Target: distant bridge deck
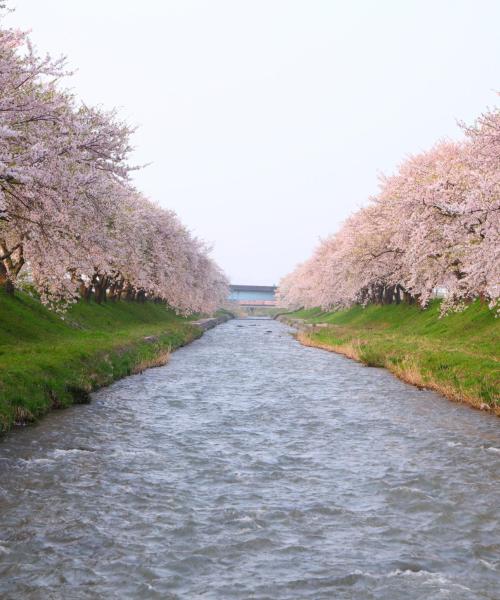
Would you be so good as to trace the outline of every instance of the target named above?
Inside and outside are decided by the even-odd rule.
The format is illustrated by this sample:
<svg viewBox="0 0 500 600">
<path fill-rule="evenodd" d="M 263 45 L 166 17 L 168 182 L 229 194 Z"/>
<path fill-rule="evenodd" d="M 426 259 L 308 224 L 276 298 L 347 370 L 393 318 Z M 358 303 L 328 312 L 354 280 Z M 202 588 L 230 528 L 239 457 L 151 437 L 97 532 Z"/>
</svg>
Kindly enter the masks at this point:
<svg viewBox="0 0 500 600">
<path fill-rule="evenodd" d="M 234 300 L 231 302 L 236 302 L 239 306 L 256 307 L 275 306 L 277 305 L 276 300 L 244 300 L 234 301 Z"/>
<path fill-rule="evenodd" d="M 243 307 L 271 307 L 276 306 L 276 297 L 275 299 L 276 286 L 263 286 L 241 285 L 230 285 L 230 292 L 229 301 Z"/>
</svg>

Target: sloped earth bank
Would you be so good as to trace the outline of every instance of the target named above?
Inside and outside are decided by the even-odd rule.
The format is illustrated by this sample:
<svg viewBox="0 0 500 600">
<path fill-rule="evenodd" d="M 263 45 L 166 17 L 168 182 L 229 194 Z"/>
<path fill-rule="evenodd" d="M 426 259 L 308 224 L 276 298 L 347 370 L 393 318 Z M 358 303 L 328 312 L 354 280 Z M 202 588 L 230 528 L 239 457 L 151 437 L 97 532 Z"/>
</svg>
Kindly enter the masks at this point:
<svg viewBox="0 0 500 600">
<path fill-rule="evenodd" d="M 434 302 L 425 311 L 415 306 L 399 305 L 357 307 L 326 313 L 317 309 L 303 310 L 278 316 L 279 320 L 296 328 L 298 341 L 305 345 L 342 354 L 367 365 L 386 368 L 405 382 L 439 392 L 449 399 L 500 416 L 500 321 L 486 304 L 477 301 L 462 312 L 454 313 L 441 318 L 439 302 Z"/>
<path fill-rule="evenodd" d="M 228 313 L 196 321 L 176 315 L 164 305 L 151 302 L 109 302 L 101 304 L 82 302 L 75 304 L 62 317 L 50 311 L 37 300 L 26 294 L 6 295 L 0 288 L 0 435 L 11 427 L 36 421 L 50 410 L 64 408 L 72 404 L 88 402 L 90 392 L 125 376 L 166 363 L 172 351 L 200 336 L 204 330 L 231 317 Z"/>
<path fill-rule="evenodd" d="M 167 365 L 122 380 L 93 394 L 91 406 L 77 406 L 52 414 L 35 427 L 6 435 L 0 444 L 0 595 L 1 599 L 172 599 L 199 598 L 256 599 L 497 600 L 500 587 L 500 520 L 499 511 L 500 433 L 497 419 L 401 382 L 384 369 L 368 368 L 342 356 L 299 345 L 286 326 L 274 321 L 233 320 L 207 332 L 202 338 L 174 353 Z"/>
</svg>

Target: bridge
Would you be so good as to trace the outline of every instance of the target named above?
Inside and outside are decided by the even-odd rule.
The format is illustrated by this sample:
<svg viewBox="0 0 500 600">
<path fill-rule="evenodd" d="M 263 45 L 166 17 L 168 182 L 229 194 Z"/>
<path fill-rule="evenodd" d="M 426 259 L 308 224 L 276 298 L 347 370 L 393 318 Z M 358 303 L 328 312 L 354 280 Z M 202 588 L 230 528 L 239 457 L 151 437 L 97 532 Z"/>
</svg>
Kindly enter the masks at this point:
<svg viewBox="0 0 500 600">
<path fill-rule="evenodd" d="M 230 285 L 230 294 L 228 299 L 230 303 L 235 303 L 239 306 L 244 307 L 272 307 L 276 306 L 276 300 L 275 296 L 276 290 L 276 286 L 262 286 L 240 285 Z"/>
</svg>

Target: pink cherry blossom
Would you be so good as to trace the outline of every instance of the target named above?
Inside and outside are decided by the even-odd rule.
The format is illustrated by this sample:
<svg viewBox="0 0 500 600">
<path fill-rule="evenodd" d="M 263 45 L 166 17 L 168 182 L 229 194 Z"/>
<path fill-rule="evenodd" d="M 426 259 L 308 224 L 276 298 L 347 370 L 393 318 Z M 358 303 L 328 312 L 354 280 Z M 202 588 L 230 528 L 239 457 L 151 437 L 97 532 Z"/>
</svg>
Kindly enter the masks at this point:
<svg viewBox="0 0 500 600">
<path fill-rule="evenodd" d="M 278 297 L 282 305 L 290 307 L 315 306 L 331 309 L 366 303 L 417 302 L 423 307 L 428 303 L 437 287 L 445 288 L 446 293 L 441 312 L 463 308 L 472 300 L 479 297 L 489 302 L 491 308 L 498 308 L 500 295 L 500 110 L 495 109 L 485 112 L 472 127 L 463 126 L 466 138 L 459 142 L 441 142 L 426 152 L 407 158 L 394 175 L 381 178 L 379 192 L 366 206 L 349 217 L 338 232 L 322 242 L 311 257 L 280 282 Z"/>
<path fill-rule="evenodd" d="M 132 186 L 129 177 L 132 167 L 128 161 L 131 148 L 130 137 L 133 131 L 115 112 L 79 104 L 62 86 L 66 75 L 64 61 L 38 57 L 25 33 L 3 28 L 0 20 L 0 283 L 10 289 L 15 285 L 33 285 L 43 301 L 60 310 L 80 297 L 94 297 L 98 302 L 121 299 L 138 300 L 152 299 L 164 302 L 182 313 L 211 311 L 222 304 L 227 296 L 227 279 L 210 257 L 207 246 L 192 236 L 173 213 L 148 200 Z"/>
</svg>

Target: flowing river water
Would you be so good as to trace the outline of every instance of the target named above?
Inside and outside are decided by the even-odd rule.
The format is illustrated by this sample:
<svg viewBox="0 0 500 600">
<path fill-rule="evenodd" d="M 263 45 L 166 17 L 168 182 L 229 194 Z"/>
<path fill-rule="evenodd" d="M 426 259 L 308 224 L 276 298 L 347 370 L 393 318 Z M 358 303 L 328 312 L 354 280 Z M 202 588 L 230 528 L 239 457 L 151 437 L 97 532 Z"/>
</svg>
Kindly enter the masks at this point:
<svg viewBox="0 0 500 600">
<path fill-rule="evenodd" d="M 39 425 L 9 434 L 0 441 L 0 599 L 35 599 L 300 599 L 471 600 L 500 598 L 500 421 L 403 383 L 384 370 L 368 368 L 337 355 L 299 345 L 283 324 L 268 320 L 235 320 L 206 333 L 200 340 L 174 353 L 168 365 L 125 379 L 93 395 L 93 403 L 52 414 Z"/>
</svg>

